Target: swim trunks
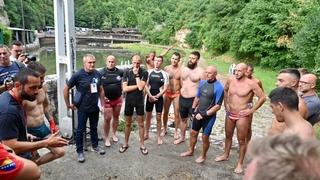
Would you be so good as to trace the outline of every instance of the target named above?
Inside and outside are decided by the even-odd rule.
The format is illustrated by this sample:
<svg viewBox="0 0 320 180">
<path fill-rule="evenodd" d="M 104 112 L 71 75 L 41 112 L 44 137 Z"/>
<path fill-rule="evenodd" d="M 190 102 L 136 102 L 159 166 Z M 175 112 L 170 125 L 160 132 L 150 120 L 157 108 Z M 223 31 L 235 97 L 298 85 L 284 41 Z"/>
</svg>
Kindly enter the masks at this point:
<svg viewBox="0 0 320 180">
<path fill-rule="evenodd" d="M 170 91 L 166 91 L 165 94 L 165 96 L 171 99 L 173 99 L 179 96 L 180 95 L 180 91 L 179 90 L 175 92 Z"/>
<path fill-rule="evenodd" d="M 122 104 L 122 100 L 123 102 L 121 95 L 120 97 L 114 100 L 106 100 L 104 106 L 104 108 L 112 108 L 117 106 L 121 106 Z"/>
<path fill-rule="evenodd" d="M 44 123 L 38 127 L 26 128 L 28 129 L 28 133 L 29 133 L 35 136 L 40 138 L 44 138 L 48 136 L 51 132 L 49 128 L 44 124 L 46 123 Z"/>
</svg>

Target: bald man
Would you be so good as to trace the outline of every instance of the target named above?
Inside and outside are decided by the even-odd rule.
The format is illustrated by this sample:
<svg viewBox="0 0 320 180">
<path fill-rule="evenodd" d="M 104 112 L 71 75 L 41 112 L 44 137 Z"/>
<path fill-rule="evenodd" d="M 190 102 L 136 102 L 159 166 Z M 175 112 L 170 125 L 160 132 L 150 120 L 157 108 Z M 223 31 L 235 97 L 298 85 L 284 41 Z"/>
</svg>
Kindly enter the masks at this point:
<svg viewBox="0 0 320 180">
<path fill-rule="evenodd" d="M 123 90 L 126 94 L 125 103 L 124 113 L 126 121 L 125 130 L 125 140 L 124 144 L 120 148 L 118 152 L 123 153 L 129 148 L 128 141 L 129 143 L 129 138 L 131 131 L 132 118 L 134 110 L 136 111 L 139 129 L 140 145 L 140 150 L 143 155 L 147 155 L 148 151 L 144 143 L 144 118 L 143 120 L 144 114 L 144 95 L 143 91 L 145 87 L 148 77 L 148 72 L 140 67 L 141 63 L 141 59 L 139 55 L 134 55 L 132 58 L 132 67 L 124 72 L 123 79 Z"/>
<path fill-rule="evenodd" d="M 215 158 L 216 162 L 228 160 L 232 143 L 232 139 L 235 127 L 237 130 L 237 136 L 239 144 L 239 156 L 238 160 L 234 173 L 243 173 L 243 163 L 245 155 L 247 144 L 246 142 L 248 130 L 252 119 L 249 117 L 265 102 L 266 98 L 262 90 L 256 82 L 252 80 L 247 78 L 246 74 L 247 70 L 247 64 L 241 63 L 236 66 L 235 71 L 235 75 L 232 76 L 227 80 L 224 91 L 224 101 L 226 111 L 225 130 L 226 134 L 224 154 Z M 255 94 L 258 98 L 258 100 L 253 106 L 252 102 L 252 98 Z"/>
<path fill-rule="evenodd" d="M 278 87 L 287 87 L 292 89 L 298 93 L 298 88 L 300 77 L 300 73 L 297 69 L 293 68 L 286 68 L 288 69 L 284 69 L 280 70 L 279 75 L 278 73 L 276 85 Z M 271 126 L 268 132 L 268 135 L 273 135 L 281 133 L 283 133 L 286 127 L 286 124 L 283 122 L 279 122 L 276 118 L 273 118 Z M 298 109 L 300 113 L 300 114 L 305 120 L 307 117 L 307 108 L 306 104 L 302 98 L 300 96 L 299 99 L 299 104 Z"/>
<path fill-rule="evenodd" d="M 306 104 L 307 108 L 307 118 L 306 116 L 307 121 L 313 125 L 320 121 L 320 100 L 316 92 L 316 87 L 317 77 L 313 74 L 305 74 L 300 78 L 299 85 L 299 89 L 302 95 L 301 97 L 302 97 Z"/>
<path fill-rule="evenodd" d="M 206 80 L 201 80 L 198 87 L 196 96 L 193 102 L 194 116 L 193 115 L 192 128 L 190 134 L 190 143 L 188 151 L 181 154 L 182 157 L 189 156 L 193 155 L 194 150 L 197 140 L 198 135 L 201 128 L 203 131 L 202 137 L 203 145 L 203 149 L 201 154 L 196 160 L 197 163 L 201 163 L 205 161 L 207 152 L 210 146 L 209 137 L 216 119 L 216 114 L 220 109 L 223 101 L 224 95 L 223 85 L 216 79 L 217 74 L 217 70 L 214 66 L 209 66 L 205 72 L 206 76 Z"/>
<path fill-rule="evenodd" d="M 122 104 L 122 82 L 123 72 L 122 70 L 117 68 L 116 65 L 117 62 L 115 57 L 111 55 L 109 55 L 106 59 L 105 61 L 106 67 L 101 70 L 100 73 L 102 77 L 101 76 L 101 80 L 104 90 L 105 94 L 104 115 L 104 124 L 105 144 L 106 148 L 111 146 L 109 133 L 110 131 L 110 127 L 112 127 L 112 133 L 111 137 L 113 142 L 118 142 L 118 137 L 117 139 L 116 132 L 118 127 L 119 121 L 119 117 Z M 111 124 L 111 120 L 112 118 L 112 122 Z"/>
</svg>

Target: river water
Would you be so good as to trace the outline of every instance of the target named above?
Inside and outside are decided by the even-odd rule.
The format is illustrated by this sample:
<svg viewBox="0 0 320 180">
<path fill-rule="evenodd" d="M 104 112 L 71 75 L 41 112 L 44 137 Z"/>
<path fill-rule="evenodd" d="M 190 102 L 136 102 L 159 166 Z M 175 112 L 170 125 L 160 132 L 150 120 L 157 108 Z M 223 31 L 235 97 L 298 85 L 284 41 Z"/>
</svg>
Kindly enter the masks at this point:
<svg viewBox="0 0 320 180">
<path fill-rule="evenodd" d="M 77 69 L 83 68 L 83 64 L 82 59 L 84 55 L 89 53 L 94 55 L 96 58 L 96 68 L 100 68 L 105 66 L 105 60 L 108 55 L 113 55 L 117 58 L 118 62 L 118 65 L 121 65 L 130 63 L 131 58 L 134 53 L 126 49 L 105 49 L 81 48 L 76 51 L 76 61 Z M 56 60 L 55 49 L 52 47 L 43 47 L 36 53 L 37 55 L 38 53 L 37 58 L 41 64 L 42 64 L 46 67 L 47 71 L 46 75 L 55 74 L 56 72 L 56 66 L 55 62 Z"/>
</svg>

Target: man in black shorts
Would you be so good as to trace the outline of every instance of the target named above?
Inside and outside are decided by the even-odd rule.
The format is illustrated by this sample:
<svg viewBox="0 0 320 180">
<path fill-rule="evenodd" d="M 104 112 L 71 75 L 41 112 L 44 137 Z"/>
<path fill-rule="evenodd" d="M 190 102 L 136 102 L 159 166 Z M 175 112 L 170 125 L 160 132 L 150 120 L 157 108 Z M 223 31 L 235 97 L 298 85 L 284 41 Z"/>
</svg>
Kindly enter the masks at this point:
<svg viewBox="0 0 320 180">
<path fill-rule="evenodd" d="M 161 56 L 157 56 L 154 61 L 154 69 L 149 70 L 148 73 L 149 75 L 147 83 L 147 87 L 145 88 L 147 93 L 146 108 L 146 121 L 145 136 L 145 140 L 149 138 L 149 132 L 151 121 L 152 111 L 155 104 L 156 109 L 157 131 L 157 141 L 158 145 L 162 144 L 163 143 L 162 139 L 160 135 L 161 131 L 161 119 L 163 107 L 163 95 L 166 91 L 168 87 L 169 83 L 169 81 L 168 74 L 164 71 L 160 69 L 163 61 L 163 57 Z"/>
<path fill-rule="evenodd" d="M 218 110 L 220 110 L 223 101 L 224 95 L 224 91 L 223 86 L 216 78 L 217 73 L 217 69 L 213 66 L 209 66 L 206 70 L 206 80 L 201 80 L 198 88 L 197 93 L 192 105 L 193 109 L 195 109 L 193 114 L 192 128 L 190 132 L 190 143 L 188 151 L 181 154 L 181 156 L 189 156 L 193 155 L 194 150 L 197 140 L 198 135 L 201 127 L 203 131 L 202 139 L 203 143 L 203 150 L 200 156 L 196 160 L 197 163 L 201 163 L 205 161 L 207 152 L 210 146 L 209 137 L 216 119 L 216 114 Z"/>
<path fill-rule="evenodd" d="M 148 77 L 148 72 L 140 68 L 141 59 L 139 55 L 134 55 L 132 58 L 132 67 L 124 72 L 123 81 L 123 91 L 126 92 L 125 105 L 124 113 L 126 118 L 125 135 L 125 141 L 124 145 L 120 147 L 119 152 L 121 153 L 125 152 L 128 148 L 128 143 L 131 130 L 132 118 L 133 112 L 135 108 L 137 116 L 139 129 L 140 145 L 140 149 L 143 155 L 149 154 L 144 144 L 144 124 L 143 120 L 144 112 L 144 95 L 143 91 Z"/>
<path fill-rule="evenodd" d="M 192 107 L 193 101 L 197 93 L 197 89 L 200 81 L 204 76 L 204 71 L 200 66 L 199 68 L 198 63 L 200 59 L 200 53 L 196 51 L 194 51 L 189 55 L 189 59 L 187 63 L 187 66 L 182 69 L 181 76 L 181 87 L 179 101 L 179 108 L 181 120 L 180 125 L 181 134 L 180 138 L 175 140 L 173 144 L 179 144 L 183 142 L 185 142 L 185 137 L 186 131 L 188 124 L 189 117 L 192 113 Z"/>
</svg>

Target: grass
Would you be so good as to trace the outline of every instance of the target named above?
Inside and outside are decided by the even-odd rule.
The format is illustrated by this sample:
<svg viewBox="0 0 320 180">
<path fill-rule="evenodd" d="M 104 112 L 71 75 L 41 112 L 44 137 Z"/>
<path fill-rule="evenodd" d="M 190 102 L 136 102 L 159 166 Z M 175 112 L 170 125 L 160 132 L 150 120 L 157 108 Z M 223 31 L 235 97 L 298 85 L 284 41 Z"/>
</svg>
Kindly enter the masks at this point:
<svg viewBox="0 0 320 180">
<path fill-rule="evenodd" d="M 123 116 L 119 119 L 119 125 L 117 130 L 120 132 L 124 132 L 125 128 L 125 120 Z M 132 125 L 131 131 L 134 131 L 138 129 L 137 122 L 138 121 L 134 120 L 135 119 L 133 116 L 133 120 Z"/>
</svg>

